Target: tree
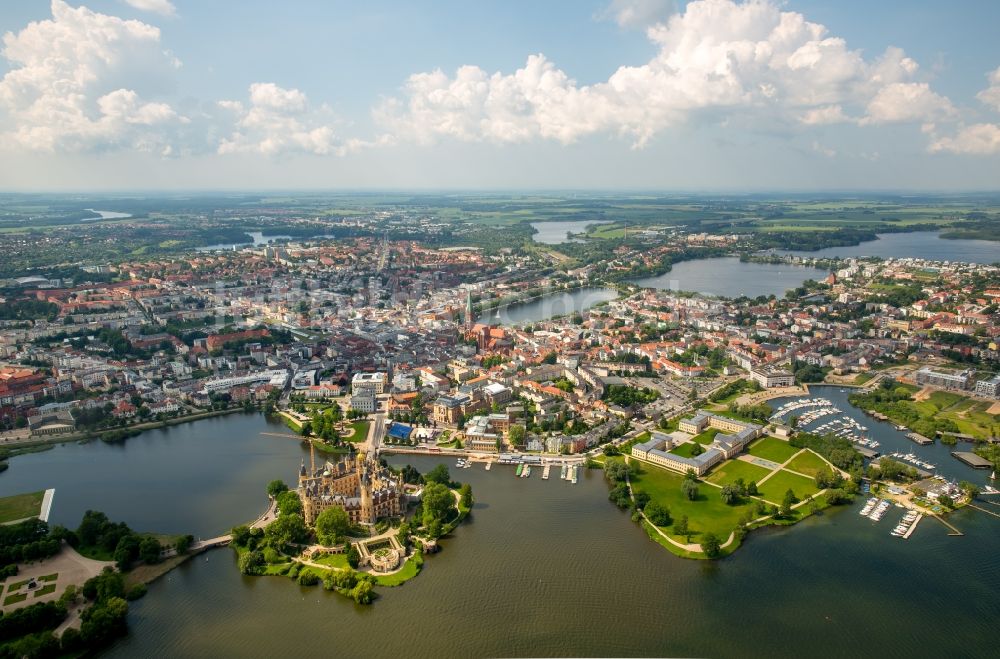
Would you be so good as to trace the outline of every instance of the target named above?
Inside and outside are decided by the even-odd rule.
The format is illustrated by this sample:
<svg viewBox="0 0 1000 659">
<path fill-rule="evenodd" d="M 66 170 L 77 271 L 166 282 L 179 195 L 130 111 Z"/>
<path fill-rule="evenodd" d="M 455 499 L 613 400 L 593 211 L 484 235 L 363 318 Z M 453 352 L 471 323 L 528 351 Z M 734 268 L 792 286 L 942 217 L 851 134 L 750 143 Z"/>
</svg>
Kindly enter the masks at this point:
<svg viewBox="0 0 1000 659">
<path fill-rule="evenodd" d="M 467 508 L 471 508 L 473 501 L 471 484 L 465 483 L 459 489 L 462 507 Z"/>
<path fill-rule="evenodd" d="M 690 542 L 690 533 L 689 524 L 687 515 L 683 515 L 679 520 L 674 523 L 673 530 L 676 535 L 685 536 L 686 542 Z"/>
<path fill-rule="evenodd" d="M 275 497 L 284 492 L 288 491 L 288 487 L 280 478 L 272 481 L 267 485 L 267 494 L 271 497 Z"/>
<path fill-rule="evenodd" d="M 758 496 L 759 494 L 756 481 L 750 481 L 746 487 L 746 496 Z"/>
<path fill-rule="evenodd" d="M 288 544 L 300 542 L 305 539 L 308 533 L 303 520 L 299 515 L 282 515 L 268 526 L 264 532 L 265 538 L 270 546 L 277 548 L 281 548 Z"/>
<path fill-rule="evenodd" d="M 740 495 L 739 488 L 731 484 L 726 484 L 721 491 L 721 497 L 723 502 L 727 505 L 736 505 L 740 500 Z"/>
<path fill-rule="evenodd" d="M 945 494 L 942 494 L 938 496 L 937 500 L 940 505 L 947 508 L 954 508 L 954 502 L 952 498 Z"/>
<path fill-rule="evenodd" d="M 346 553 L 346 559 L 351 568 L 357 568 L 360 562 L 360 553 L 355 545 L 352 544 Z"/>
<path fill-rule="evenodd" d="M 511 445 L 518 446 L 522 445 L 524 443 L 525 435 L 525 427 L 519 424 L 510 426 L 508 433 L 508 439 Z"/>
<path fill-rule="evenodd" d="M 238 566 L 241 573 L 245 575 L 258 575 L 262 574 L 266 566 L 266 562 L 263 556 L 262 552 L 256 550 L 248 551 L 241 555 L 238 561 Z"/>
<path fill-rule="evenodd" d="M 143 538 L 139 544 L 139 556 L 146 564 L 157 564 L 160 560 L 161 546 L 158 540 L 152 536 L 148 536 Z"/>
<path fill-rule="evenodd" d="M 634 493 L 634 498 L 635 508 L 639 510 L 643 510 L 650 500 L 650 495 L 642 490 Z"/>
<path fill-rule="evenodd" d="M 699 495 L 699 490 L 695 480 L 685 479 L 682 483 L 682 490 L 687 500 L 696 501 Z"/>
<path fill-rule="evenodd" d="M 430 483 L 436 483 L 447 486 L 451 481 L 450 474 L 446 465 L 442 464 L 439 464 L 424 475 L 425 482 Z"/>
<path fill-rule="evenodd" d="M 175 542 L 175 550 L 179 555 L 187 553 L 194 541 L 193 535 L 187 534 L 189 535 L 180 536 Z"/>
<path fill-rule="evenodd" d="M 366 580 L 360 580 L 351 591 L 351 595 L 355 602 L 359 604 L 369 604 L 373 601 L 375 596 L 373 587 L 370 581 Z"/>
<path fill-rule="evenodd" d="M 654 500 L 646 504 L 644 511 L 647 518 L 656 526 L 669 526 L 672 520 L 669 511 L 666 507 Z"/>
<path fill-rule="evenodd" d="M 448 515 L 453 508 L 455 500 L 451 492 L 445 485 L 435 482 L 430 482 L 425 485 L 422 501 L 423 514 L 422 519 L 424 526 L 429 528 L 434 521 L 442 522 Z"/>
<path fill-rule="evenodd" d="M 139 555 L 140 547 L 140 543 L 139 538 L 135 535 L 130 533 L 121 537 L 118 542 L 113 553 L 113 557 L 119 569 L 126 572 Z"/>
<path fill-rule="evenodd" d="M 721 548 L 721 544 L 719 538 L 710 532 L 706 532 L 701 538 L 700 545 L 703 552 L 710 558 L 715 558 L 720 554 Z"/>
<path fill-rule="evenodd" d="M 331 506 L 321 512 L 317 518 L 315 524 L 317 536 L 320 542 L 327 546 L 332 546 L 338 543 L 341 538 L 346 535 L 350 528 L 350 520 L 346 511 L 342 508 L 338 506 Z"/>
<path fill-rule="evenodd" d="M 303 507 L 301 501 L 297 492 L 293 491 L 286 491 L 278 495 L 276 499 L 280 516 L 294 515 L 300 517 L 303 513 Z"/>
<path fill-rule="evenodd" d="M 240 525 L 235 527 L 231 531 L 232 543 L 237 546 L 246 546 L 251 538 L 251 530 L 249 526 L 245 525 Z"/>
<path fill-rule="evenodd" d="M 625 481 L 629 473 L 629 469 L 624 460 L 606 460 L 604 467 L 604 476 L 609 482 L 616 483 Z"/>
</svg>

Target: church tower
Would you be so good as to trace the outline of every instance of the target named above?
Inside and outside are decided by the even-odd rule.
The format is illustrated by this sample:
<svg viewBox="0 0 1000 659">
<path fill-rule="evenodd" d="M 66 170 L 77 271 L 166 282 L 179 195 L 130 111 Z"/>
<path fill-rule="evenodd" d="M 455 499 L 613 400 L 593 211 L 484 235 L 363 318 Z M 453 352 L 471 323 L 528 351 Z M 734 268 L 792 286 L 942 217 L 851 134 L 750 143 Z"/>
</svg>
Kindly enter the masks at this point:
<svg viewBox="0 0 1000 659">
<path fill-rule="evenodd" d="M 472 302 L 471 289 L 467 290 L 467 295 L 465 313 L 465 327 L 467 332 L 472 329 L 473 320 L 472 316 L 473 314 L 473 306 Z"/>
</svg>

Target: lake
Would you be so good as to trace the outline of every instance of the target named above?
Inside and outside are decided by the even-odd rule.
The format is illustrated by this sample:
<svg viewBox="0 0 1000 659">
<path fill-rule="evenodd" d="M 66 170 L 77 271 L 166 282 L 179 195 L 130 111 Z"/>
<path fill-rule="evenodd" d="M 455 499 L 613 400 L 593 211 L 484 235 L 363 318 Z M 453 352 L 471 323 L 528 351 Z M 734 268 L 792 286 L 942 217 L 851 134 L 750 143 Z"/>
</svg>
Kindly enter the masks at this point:
<svg viewBox="0 0 1000 659">
<path fill-rule="evenodd" d="M 490 311 L 477 318 L 477 322 L 509 326 L 535 322 L 586 310 L 599 303 L 608 301 L 618 298 L 617 291 L 607 288 L 590 287 L 577 289 L 571 291 L 548 294 L 531 301 L 516 303 Z"/>
<path fill-rule="evenodd" d="M 84 209 L 91 212 L 99 214 L 101 218 L 87 218 L 80 221 L 89 222 L 107 219 L 123 219 L 132 217 L 131 213 L 126 213 L 110 211 L 106 211 L 91 209 Z"/>
<path fill-rule="evenodd" d="M 587 472 L 576 486 L 557 479 L 514 479 L 512 467 L 457 469 L 448 461 L 453 477 L 472 485 L 477 501 L 470 519 L 443 543 L 443 551 L 427 560 L 421 575 L 398 589 L 383 588 L 374 606 L 364 607 L 318 588 L 303 588 L 288 579 L 241 577 L 230 549 L 215 550 L 187 564 L 150 586 L 147 597 L 130 604 L 130 634 L 105 653 L 111 657 L 160 656 L 267 657 L 297 655 L 449 657 L 568 656 L 854 657 L 863 654 L 891 657 L 937 656 L 995 657 L 994 625 L 1000 610 L 1000 521 L 975 512 L 958 512 L 951 521 L 967 534 L 950 538 L 941 524 L 925 520 L 908 541 L 889 536 L 896 513 L 877 524 L 856 514 L 859 504 L 828 511 L 792 527 L 755 532 L 734 556 L 713 563 L 679 559 L 649 540 L 639 526 L 609 503 L 601 472 Z M 410 460 L 423 473 L 438 463 L 437 459 L 418 457 Z"/>
<path fill-rule="evenodd" d="M 125 522 L 138 531 L 191 534 L 211 538 L 239 523 L 255 519 L 268 506 L 264 488 L 272 478 L 292 478 L 307 452 L 298 440 L 261 436 L 261 432 L 291 433 L 283 424 L 268 421 L 262 416 L 239 413 L 148 431 L 115 445 L 96 440 L 85 444 L 62 444 L 46 451 L 11 458 L 10 468 L 0 475 L 0 496 L 52 488 L 56 490 L 49 522 L 75 528 L 87 508 L 106 512 L 112 520 Z"/>
<path fill-rule="evenodd" d="M 287 235 L 272 235 L 264 236 L 262 232 L 258 231 L 246 232 L 246 234 L 252 240 L 238 243 L 223 243 L 200 247 L 196 248 L 196 251 L 232 250 L 239 246 L 246 246 L 250 245 L 255 246 L 263 245 L 282 240 L 291 240 L 293 236 Z"/>
<path fill-rule="evenodd" d="M 721 297 L 738 297 L 742 295 L 752 297 L 774 295 L 780 297 L 789 289 L 798 287 L 807 279 L 822 280 L 828 275 L 828 271 L 815 268 L 782 264 L 765 264 L 740 261 L 739 257 L 720 257 L 679 262 L 670 271 L 662 275 L 634 280 L 631 282 L 640 286 L 663 290 L 686 291 Z"/>
<path fill-rule="evenodd" d="M 987 264 L 1000 261 L 1000 242 L 983 240 L 952 240 L 940 238 L 940 232 L 919 232 L 880 234 L 877 240 L 863 242 L 855 246 L 831 247 L 812 252 L 802 251 L 778 251 L 777 253 L 806 257 L 825 258 L 871 257 L 890 258 L 915 258 L 940 261 L 958 261 Z"/>
<path fill-rule="evenodd" d="M 568 221 L 534 222 L 530 225 L 537 231 L 533 235 L 533 240 L 539 243 L 553 245 L 579 240 L 570 238 L 570 233 L 577 234 L 586 232 L 587 227 L 594 225 L 612 223 L 609 221 L 589 220 L 591 221 Z"/>
<path fill-rule="evenodd" d="M 243 577 L 237 570 L 233 551 L 223 548 L 205 553 L 150 585 L 146 598 L 130 603 L 130 633 L 103 654 L 114 657 L 406 656 L 410 657 L 567 656 L 855 657 L 995 656 L 994 627 L 1000 612 L 1000 521 L 975 511 L 961 511 L 949 519 L 967 535 L 949 538 L 943 525 L 925 519 L 908 541 L 889 536 L 897 512 L 877 524 L 856 514 L 859 504 L 827 511 L 792 527 L 754 532 L 735 555 L 714 563 L 679 559 L 649 540 L 629 516 L 609 503 L 601 471 L 586 471 L 577 486 L 557 479 L 514 479 L 512 467 L 457 469 L 448 461 L 454 479 L 471 483 L 477 501 L 471 516 L 426 563 L 422 574 L 400 588 L 382 588 L 374 606 L 364 607 L 318 588 L 304 588 L 287 579 Z M 209 535 L 256 516 L 264 506 L 263 486 L 274 477 L 292 482 L 305 452 L 297 440 L 266 436 L 262 432 L 288 433 L 287 429 L 260 416 L 236 414 L 144 433 L 121 445 L 71 444 L 46 452 L 15 457 L 0 478 L 0 494 L 56 486 L 52 521 L 75 525 L 85 508 L 101 509 L 137 528 Z M 424 473 L 441 460 L 422 456 L 408 460 Z"/>
</svg>

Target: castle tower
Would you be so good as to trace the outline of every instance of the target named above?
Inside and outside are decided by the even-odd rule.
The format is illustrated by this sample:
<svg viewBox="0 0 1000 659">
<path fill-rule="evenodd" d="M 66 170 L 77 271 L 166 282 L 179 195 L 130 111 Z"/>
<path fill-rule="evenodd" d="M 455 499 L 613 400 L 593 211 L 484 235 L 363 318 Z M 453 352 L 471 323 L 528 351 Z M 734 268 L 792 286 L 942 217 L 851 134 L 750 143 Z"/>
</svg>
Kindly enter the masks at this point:
<svg viewBox="0 0 1000 659">
<path fill-rule="evenodd" d="M 315 446 L 314 442 L 310 440 L 310 476 L 315 476 L 316 472 L 315 461 Z"/>
<path fill-rule="evenodd" d="M 372 477 L 366 457 L 363 452 L 359 452 L 357 459 L 358 462 L 360 499 L 361 505 L 360 518 L 363 523 L 370 524 L 375 523 L 374 507 L 372 497 Z"/>
</svg>

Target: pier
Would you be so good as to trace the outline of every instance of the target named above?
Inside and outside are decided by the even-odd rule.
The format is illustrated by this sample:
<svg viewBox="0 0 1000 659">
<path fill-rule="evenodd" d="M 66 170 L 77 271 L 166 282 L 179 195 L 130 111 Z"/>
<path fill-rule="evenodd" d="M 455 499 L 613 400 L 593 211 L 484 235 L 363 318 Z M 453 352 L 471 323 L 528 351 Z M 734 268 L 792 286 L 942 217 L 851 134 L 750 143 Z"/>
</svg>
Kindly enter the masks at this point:
<svg viewBox="0 0 1000 659">
<path fill-rule="evenodd" d="M 976 469 L 989 469 L 993 466 L 992 462 L 972 452 L 959 451 L 955 451 L 950 454 L 960 461 L 969 466 Z"/>
<path fill-rule="evenodd" d="M 931 516 L 938 520 L 950 530 L 948 534 L 950 536 L 964 536 L 964 534 L 958 529 L 948 522 L 941 516 L 936 514 L 932 514 Z"/>
<path fill-rule="evenodd" d="M 543 469 L 542 478 L 544 480 L 548 480 L 551 467 L 551 465 L 546 463 Z"/>
<path fill-rule="evenodd" d="M 922 514 L 918 514 L 916 518 L 905 533 L 901 537 L 904 539 L 908 539 L 912 534 L 916 528 L 923 516 Z"/>
<path fill-rule="evenodd" d="M 933 444 L 934 440 L 915 432 L 910 432 L 906 434 L 907 438 L 919 445 L 923 446 Z"/>
</svg>

